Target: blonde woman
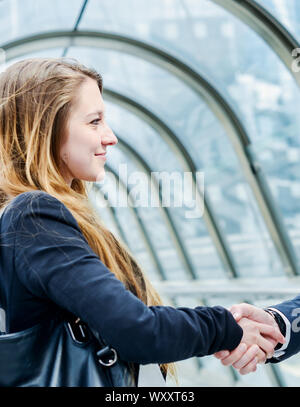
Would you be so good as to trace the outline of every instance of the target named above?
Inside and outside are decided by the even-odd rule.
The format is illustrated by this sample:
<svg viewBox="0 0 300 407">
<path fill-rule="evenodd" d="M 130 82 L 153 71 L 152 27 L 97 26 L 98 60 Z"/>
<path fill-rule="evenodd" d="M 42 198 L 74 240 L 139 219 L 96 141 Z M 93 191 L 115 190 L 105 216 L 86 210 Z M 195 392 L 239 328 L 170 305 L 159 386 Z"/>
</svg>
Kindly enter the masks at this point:
<svg viewBox="0 0 300 407">
<path fill-rule="evenodd" d="M 273 348 L 261 334 L 273 335 L 278 342 L 282 339 L 278 332 L 262 323 L 260 331 L 244 318 L 237 324 L 229 311 L 222 307 L 175 308 L 162 305 L 159 297 L 127 247 L 108 230 L 89 203 L 85 181 L 99 181 L 105 177 L 105 152 L 117 143 L 116 137 L 105 121 L 105 108 L 102 96 L 102 78 L 97 72 L 82 65 L 75 60 L 48 58 L 35 58 L 21 61 L 10 66 L 0 76 L 0 205 L 4 211 L 1 219 L 0 270 L 1 307 L 5 310 L 6 333 L 18 332 L 52 317 L 63 310 L 79 318 L 101 335 L 105 342 L 114 348 L 122 360 L 129 363 L 135 373 L 135 385 L 139 384 L 143 365 L 155 365 L 157 369 L 148 385 L 156 384 L 169 372 L 173 372 L 173 362 L 196 356 L 209 355 L 224 349 L 233 350 L 243 341 L 249 349 L 251 360 L 258 351 L 258 346 L 266 352 L 271 352 Z"/>
</svg>

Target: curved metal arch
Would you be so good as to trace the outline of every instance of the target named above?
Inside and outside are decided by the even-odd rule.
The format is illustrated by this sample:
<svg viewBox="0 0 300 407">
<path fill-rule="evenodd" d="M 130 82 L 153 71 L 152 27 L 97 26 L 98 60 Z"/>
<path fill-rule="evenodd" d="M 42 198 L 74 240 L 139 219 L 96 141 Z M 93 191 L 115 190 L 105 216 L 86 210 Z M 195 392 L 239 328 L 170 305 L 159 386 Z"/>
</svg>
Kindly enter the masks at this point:
<svg viewBox="0 0 300 407">
<path fill-rule="evenodd" d="M 119 222 L 118 223 L 118 219 L 115 215 L 115 212 L 113 207 L 109 205 L 107 209 L 111 212 L 111 216 L 116 228 L 117 229 L 120 236 L 126 245 L 129 247 L 129 244 L 127 239 Z M 93 198 L 99 194 L 102 196 L 103 201 L 105 201 L 105 198 L 102 190 L 100 189 L 102 188 L 95 188 L 93 182 L 91 190 L 89 193 L 89 199 L 92 201 L 95 199 Z M 96 203 L 94 203 L 94 207 L 95 205 L 97 212 L 98 210 L 98 208 Z M 91 191 L 92 193 L 92 199 L 91 196 Z"/>
<path fill-rule="evenodd" d="M 173 242 L 175 246 L 176 250 L 179 255 L 188 274 L 193 280 L 198 278 L 194 267 L 191 261 L 176 227 L 173 222 L 171 214 L 168 208 L 162 205 L 162 201 L 159 186 L 154 177 L 151 177 L 152 170 L 145 160 L 127 143 L 118 135 L 117 136 L 119 141 L 118 143 L 121 149 L 125 151 L 126 155 L 130 156 L 133 162 L 135 162 L 136 166 L 142 170 L 147 176 L 151 184 L 156 192 L 159 203 L 158 209 L 160 210 Z"/>
<path fill-rule="evenodd" d="M 297 257 L 290 239 L 268 186 L 265 180 L 259 164 L 254 156 L 249 138 L 242 124 L 232 108 L 219 92 L 202 76 L 178 59 L 159 49 L 143 42 L 127 37 L 106 32 L 84 31 L 54 31 L 31 36 L 4 44 L 2 48 L 6 53 L 6 60 L 31 52 L 53 47 L 66 47 L 71 40 L 73 46 L 90 46 L 98 48 L 106 48 L 135 55 L 161 67 L 176 76 L 181 80 L 203 99 L 224 128 L 231 142 L 239 160 L 246 179 L 251 187 L 266 225 L 287 274 L 299 274 Z"/>
<path fill-rule="evenodd" d="M 299 86 L 300 86 L 300 74 L 293 71 L 292 66 L 294 59 L 292 55 L 292 51 L 297 48 L 300 48 L 300 44 L 284 26 L 270 13 L 262 6 L 253 0 L 211 0 L 234 15 L 258 34 L 270 47 L 278 56 L 290 72 Z"/>
<path fill-rule="evenodd" d="M 109 172 L 111 172 L 118 181 L 125 192 L 131 203 L 129 206 L 129 208 L 132 212 L 138 226 L 141 235 L 152 260 L 156 267 L 162 280 L 167 280 L 166 274 L 158 256 L 157 255 L 143 221 L 139 215 L 137 209 L 135 208 L 132 196 L 130 195 L 130 191 L 128 187 L 122 180 L 118 175 L 114 169 L 108 164 L 105 165 Z M 115 219 L 118 223 L 118 227 L 122 232 L 122 236 L 126 237 L 125 233 L 123 232 L 122 227 L 117 220 L 117 218 L 114 207 L 110 206 L 110 210 L 111 210 Z M 100 187 L 97 183 L 94 183 L 92 188 L 97 192 L 103 193 Z M 128 241 L 127 243 L 128 247 L 129 247 Z"/>
<path fill-rule="evenodd" d="M 179 160 L 184 170 L 192 174 L 192 187 L 195 191 L 198 199 L 204 202 L 204 209 L 203 218 L 221 261 L 230 277 L 238 277 L 238 272 L 231 251 L 221 230 L 218 224 L 216 217 L 213 212 L 212 207 L 207 196 L 207 193 L 203 196 L 196 178 L 197 168 L 195 163 L 183 144 L 173 131 L 158 117 L 152 112 L 134 100 L 110 89 L 104 88 L 103 95 L 105 99 L 117 104 L 134 114 L 153 128 L 163 139 L 174 153 Z"/>
</svg>

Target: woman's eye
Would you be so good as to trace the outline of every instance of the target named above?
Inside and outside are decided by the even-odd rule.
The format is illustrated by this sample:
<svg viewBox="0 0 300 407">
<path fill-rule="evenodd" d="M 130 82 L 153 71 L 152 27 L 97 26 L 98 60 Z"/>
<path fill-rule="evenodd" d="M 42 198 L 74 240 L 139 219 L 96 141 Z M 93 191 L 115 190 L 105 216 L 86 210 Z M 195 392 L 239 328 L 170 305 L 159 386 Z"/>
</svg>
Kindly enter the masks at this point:
<svg viewBox="0 0 300 407">
<path fill-rule="evenodd" d="M 100 120 L 101 119 L 96 119 L 92 121 L 91 124 L 99 124 Z"/>
</svg>

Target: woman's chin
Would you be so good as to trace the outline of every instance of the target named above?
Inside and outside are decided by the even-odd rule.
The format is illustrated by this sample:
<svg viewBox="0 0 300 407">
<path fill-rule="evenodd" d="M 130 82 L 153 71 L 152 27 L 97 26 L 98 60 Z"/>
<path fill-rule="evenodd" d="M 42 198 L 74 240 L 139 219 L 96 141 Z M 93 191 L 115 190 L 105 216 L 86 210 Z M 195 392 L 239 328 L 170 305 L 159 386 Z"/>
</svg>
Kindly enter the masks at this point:
<svg viewBox="0 0 300 407">
<path fill-rule="evenodd" d="M 104 168 L 101 172 L 100 170 L 99 173 L 97 175 L 95 180 L 93 181 L 96 182 L 102 182 L 104 179 L 106 174 L 105 173 Z"/>
</svg>

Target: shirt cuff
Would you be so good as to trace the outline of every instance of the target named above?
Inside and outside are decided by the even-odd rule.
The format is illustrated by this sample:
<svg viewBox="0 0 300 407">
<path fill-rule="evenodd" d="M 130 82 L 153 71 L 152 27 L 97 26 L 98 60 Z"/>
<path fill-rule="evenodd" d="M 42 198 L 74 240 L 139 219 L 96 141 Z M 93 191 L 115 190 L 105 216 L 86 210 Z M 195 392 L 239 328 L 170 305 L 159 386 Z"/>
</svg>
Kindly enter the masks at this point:
<svg viewBox="0 0 300 407">
<path fill-rule="evenodd" d="M 270 307 L 266 308 L 279 314 L 283 320 L 286 326 L 285 343 L 278 349 L 274 352 L 273 356 L 274 358 L 278 358 L 284 355 L 286 350 L 288 346 L 290 341 L 291 331 L 291 326 L 290 322 L 286 317 L 285 315 L 281 313 L 278 309 Z"/>
</svg>

